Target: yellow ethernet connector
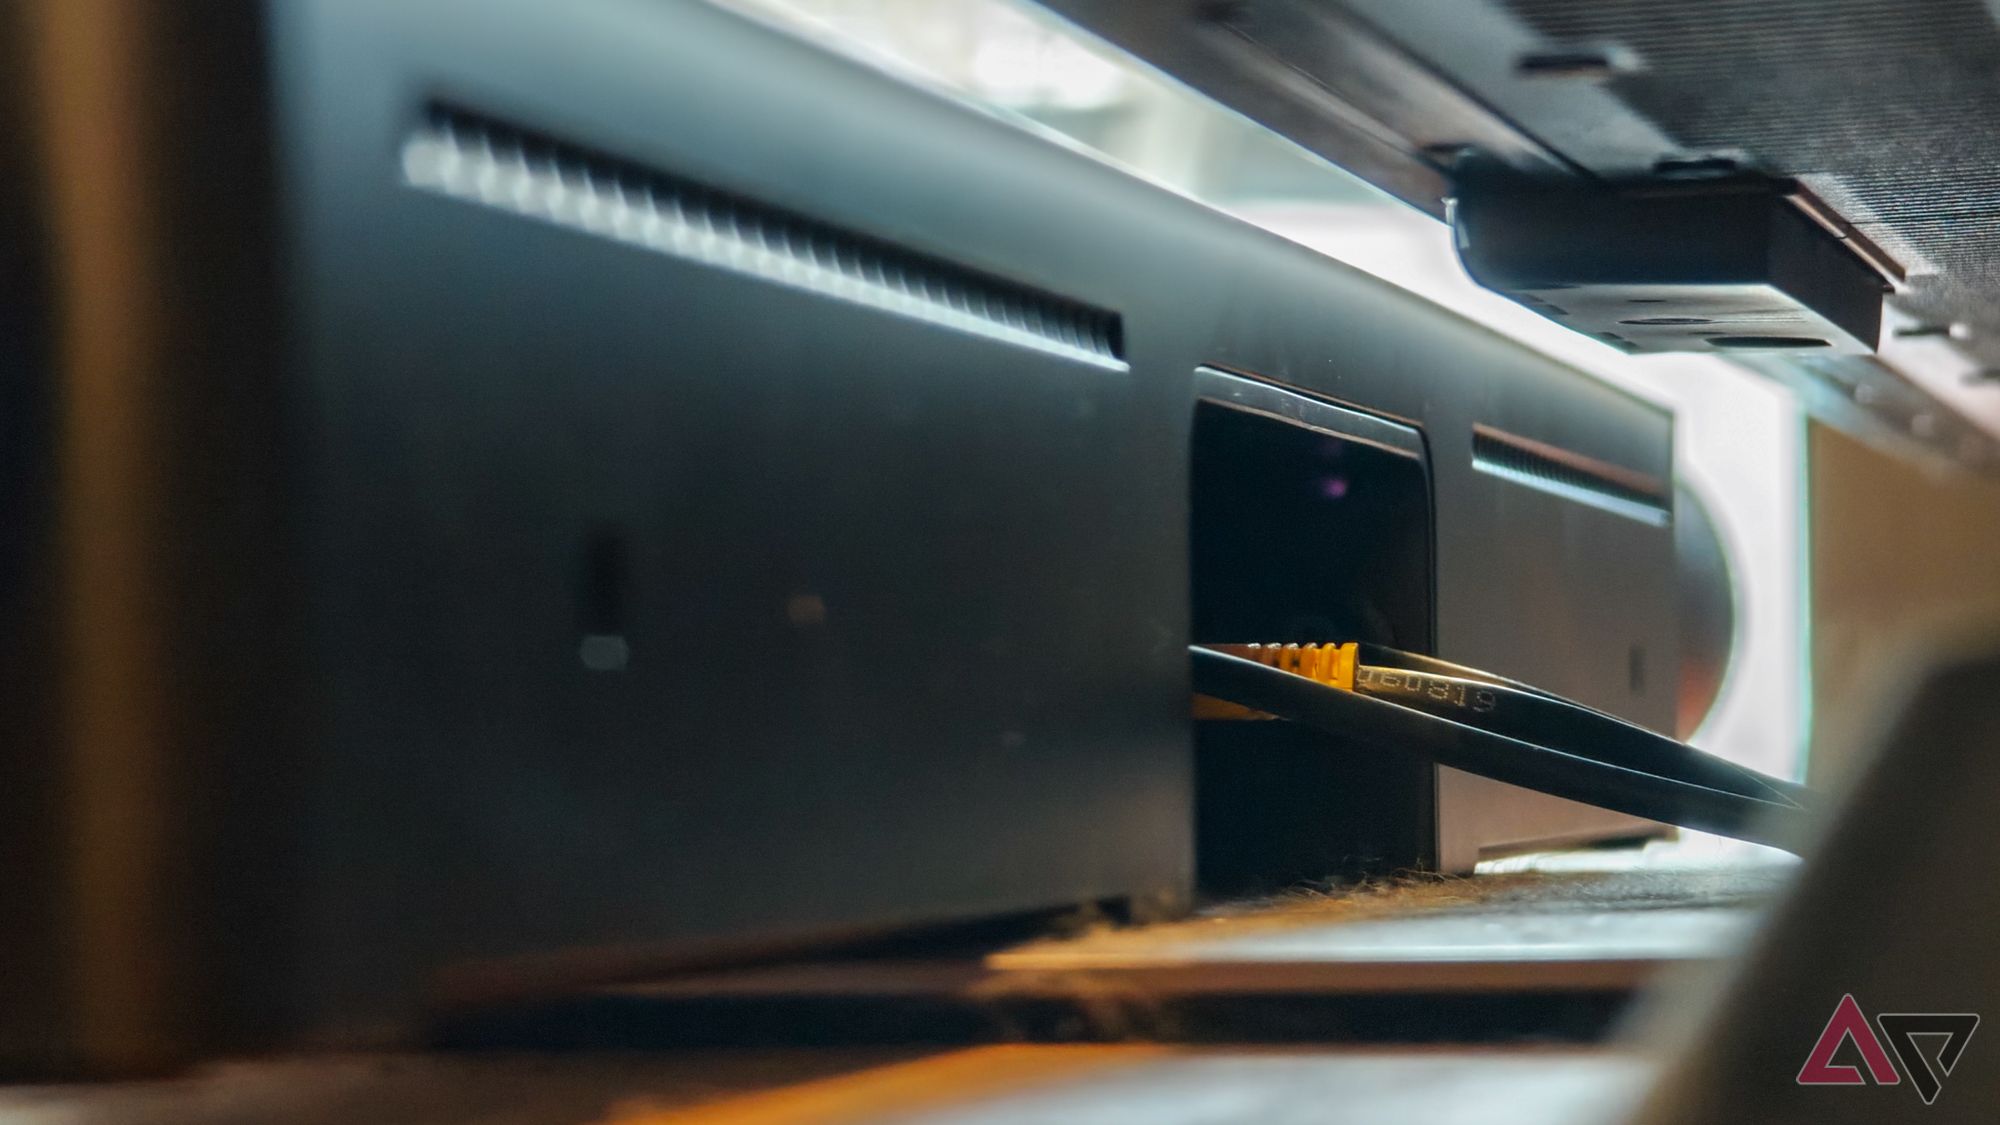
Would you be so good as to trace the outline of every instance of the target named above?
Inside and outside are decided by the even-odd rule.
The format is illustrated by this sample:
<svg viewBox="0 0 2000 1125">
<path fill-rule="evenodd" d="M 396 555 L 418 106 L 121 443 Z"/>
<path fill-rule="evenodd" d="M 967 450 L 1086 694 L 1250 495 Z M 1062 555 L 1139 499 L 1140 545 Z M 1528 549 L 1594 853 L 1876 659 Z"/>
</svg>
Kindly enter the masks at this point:
<svg viewBox="0 0 2000 1125">
<path fill-rule="evenodd" d="M 1354 641 L 1342 644 L 1209 644 L 1202 647 L 1296 674 L 1341 690 L 1353 690 L 1359 647 Z M 1192 717 L 1199 720 L 1261 720 L 1277 718 L 1271 714 L 1197 693 L 1192 699 Z"/>
</svg>

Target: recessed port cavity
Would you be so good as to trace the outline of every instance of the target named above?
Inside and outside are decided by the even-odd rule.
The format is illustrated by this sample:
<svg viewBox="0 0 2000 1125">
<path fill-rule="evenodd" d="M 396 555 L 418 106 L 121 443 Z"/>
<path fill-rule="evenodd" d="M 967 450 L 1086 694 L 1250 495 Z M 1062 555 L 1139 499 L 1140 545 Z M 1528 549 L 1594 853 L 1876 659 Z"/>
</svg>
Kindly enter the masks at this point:
<svg viewBox="0 0 2000 1125">
<path fill-rule="evenodd" d="M 626 636 L 627 590 L 629 583 L 629 555 L 625 533 L 620 528 L 608 525 L 595 528 L 584 536 L 580 552 L 577 603 L 578 632 L 582 635 L 577 648 L 578 659 L 586 669 L 596 672 L 619 672 L 627 669 L 633 654 Z"/>
<path fill-rule="evenodd" d="M 1235 373 L 1198 370 L 1190 440 L 1189 557 L 1191 639 L 1198 643 L 1264 642 L 1257 651 L 1273 662 L 1328 671 L 1326 648 L 1314 644 L 1338 637 L 1428 650 L 1433 606 L 1430 482 L 1422 435 L 1413 428 Z M 1307 879 L 1425 866 L 1435 862 L 1435 772 L 1280 722 L 1195 722 L 1198 880 L 1217 893 L 1264 893 Z M 1253 717 L 1201 712 L 1200 720 Z"/>
</svg>

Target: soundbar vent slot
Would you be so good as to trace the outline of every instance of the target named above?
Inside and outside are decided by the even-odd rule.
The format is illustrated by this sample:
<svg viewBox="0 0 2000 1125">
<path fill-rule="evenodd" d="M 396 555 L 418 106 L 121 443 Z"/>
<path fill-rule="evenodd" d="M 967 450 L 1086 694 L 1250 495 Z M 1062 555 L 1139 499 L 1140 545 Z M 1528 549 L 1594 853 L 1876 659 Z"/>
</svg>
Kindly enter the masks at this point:
<svg viewBox="0 0 2000 1125">
<path fill-rule="evenodd" d="M 1666 483 L 1655 477 L 1551 445 L 1477 424 L 1473 433 L 1473 462 L 1475 470 L 1658 527 L 1671 523 L 1671 493 Z"/>
<path fill-rule="evenodd" d="M 436 108 L 406 139 L 401 152 L 402 173 L 408 185 L 632 245 L 1012 343 L 1124 370 L 1122 324 L 1117 315 L 744 198 L 460 111 Z"/>
</svg>

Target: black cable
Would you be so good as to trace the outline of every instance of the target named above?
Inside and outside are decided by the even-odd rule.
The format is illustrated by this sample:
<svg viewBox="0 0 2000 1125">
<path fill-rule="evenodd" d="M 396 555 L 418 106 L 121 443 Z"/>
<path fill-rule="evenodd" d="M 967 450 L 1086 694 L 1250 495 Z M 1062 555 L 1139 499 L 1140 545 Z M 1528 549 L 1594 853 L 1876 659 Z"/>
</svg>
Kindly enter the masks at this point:
<svg viewBox="0 0 2000 1125">
<path fill-rule="evenodd" d="M 1723 760 L 1624 721 L 1523 684 L 1430 658 L 1374 646 L 1362 646 L 1352 692 L 1247 659 L 1196 646 L 1191 648 L 1194 691 L 1392 752 L 1409 753 L 1465 772 L 1648 819 L 1788 849 L 1796 846 L 1812 798 L 1805 788 Z"/>
<path fill-rule="evenodd" d="M 1517 681 L 1423 655 L 1364 643 L 1358 645 L 1357 691 L 1541 745 L 1563 748 L 1585 757 L 1761 799 L 1775 799 L 1805 808 L 1813 796 L 1805 786 L 1750 770 L 1614 716 Z M 1474 703 L 1491 702 L 1491 707 L 1454 709 L 1452 700 L 1467 696 L 1467 681 L 1476 681 Z M 1477 691 L 1484 691 L 1490 699 L 1479 701 Z"/>
</svg>

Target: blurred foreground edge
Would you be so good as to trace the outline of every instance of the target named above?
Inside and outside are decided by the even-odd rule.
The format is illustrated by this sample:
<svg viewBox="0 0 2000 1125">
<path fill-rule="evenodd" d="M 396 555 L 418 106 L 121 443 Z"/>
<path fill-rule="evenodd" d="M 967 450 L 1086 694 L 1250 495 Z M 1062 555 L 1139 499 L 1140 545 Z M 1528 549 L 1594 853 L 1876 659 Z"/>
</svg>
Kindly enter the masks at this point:
<svg viewBox="0 0 2000 1125">
<path fill-rule="evenodd" d="M 1689 1122 L 1990 1122 L 2000 1104 L 2000 1048 L 1966 1016 L 1991 1017 L 2000 1010 L 2000 848 L 1995 848 L 1992 797 L 2000 786 L 2000 633 L 1947 643 L 1900 697 L 1886 701 L 1874 759 L 1856 778 L 1790 894 L 1780 903 L 1699 1027 L 1682 1027 L 1683 1051 L 1666 1070 L 1637 1119 L 1643 1125 Z"/>
</svg>

